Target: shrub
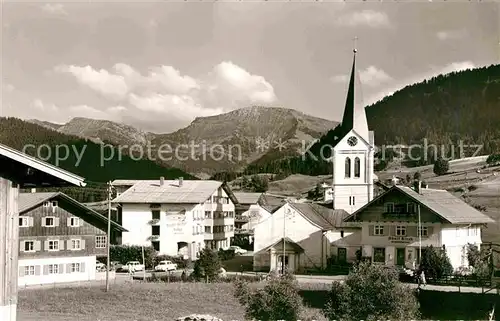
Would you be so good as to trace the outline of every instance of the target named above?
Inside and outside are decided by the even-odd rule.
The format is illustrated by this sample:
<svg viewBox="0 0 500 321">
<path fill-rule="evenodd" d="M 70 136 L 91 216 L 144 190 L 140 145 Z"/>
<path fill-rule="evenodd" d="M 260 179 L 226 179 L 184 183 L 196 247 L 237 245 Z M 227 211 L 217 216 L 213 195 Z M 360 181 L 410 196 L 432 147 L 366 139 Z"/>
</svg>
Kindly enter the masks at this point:
<svg viewBox="0 0 500 321">
<path fill-rule="evenodd" d="M 449 169 L 449 161 L 442 158 L 438 158 L 435 162 L 433 168 L 433 172 L 437 175 L 439 176 L 448 173 Z"/>
<path fill-rule="evenodd" d="M 422 249 L 422 257 L 420 267 L 424 271 L 426 278 L 437 280 L 441 279 L 445 276 L 453 275 L 453 268 L 447 255 L 445 251 L 441 249 L 437 249 L 429 245 L 429 247 Z"/>
<path fill-rule="evenodd" d="M 490 155 L 489 155 L 486 161 L 487 164 L 490 165 L 495 165 L 499 163 L 500 163 L 500 154 L 492 154 Z"/>
<path fill-rule="evenodd" d="M 344 320 L 348 321 L 355 320 L 415 320 L 419 315 L 419 306 L 415 291 L 399 282 L 397 270 L 365 262 L 355 266 L 353 272 L 349 274 L 344 283 L 334 282 L 328 294 L 327 303 L 323 310 L 324 315 L 330 320 Z"/>
<path fill-rule="evenodd" d="M 235 251 L 231 249 L 225 250 L 221 248 L 222 249 L 219 249 L 218 253 L 217 253 L 220 260 L 225 261 L 229 260 L 235 257 Z"/>
<path fill-rule="evenodd" d="M 112 245 L 110 248 L 110 255 L 111 261 L 117 261 L 121 263 L 121 264 L 125 264 L 130 261 L 138 261 L 142 263 L 142 246 L 116 245 Z M 146 268 L 150 268 L 154 267 L 155 262 L 155 258 L 157 254 L 153 247 L 144 247 L 144 252 L 145 262 Z"/>
<path fill-rule="evenodd" d="M 473 268 L 473 275 L 476 275 L 478 278 L 485 279 L 490 277 L 492 273 L 492 264 L 490 254 L 488 250 L 484 249 L 479 250 L 477 246 L 473 244 L 467 244 L 467 257 L 469 265 Z"/>
<path fill-rule="evenodd" d="M 286 273 L 284 276 L 272 275 L 267 285 L 262 289 L 251 289 L 246 282 L 239 280 L 235 281 L 235 296 L 243 307 L 245 307 L 245 316 L 247 320 L 269 320 L 278 321 L 276 320 L 292 321 L 301 320 L 300 315 L 303 310 L 302 298 L 299 294 L 299 287 L 297 282 L 292 274 Z"/>
<path fill-rule="evenodd" d="M 200 255 L 194 266 L 194 270 L 192 275 L 195 280 L 199 280 L 204 279 L 207 283 L 210 282 L 215 281 L 218 277 L 219 272 L 221 268 L 221 263 L 217 252 L 208 248 L 204 248 L 200 253 Z"/>
</svg>

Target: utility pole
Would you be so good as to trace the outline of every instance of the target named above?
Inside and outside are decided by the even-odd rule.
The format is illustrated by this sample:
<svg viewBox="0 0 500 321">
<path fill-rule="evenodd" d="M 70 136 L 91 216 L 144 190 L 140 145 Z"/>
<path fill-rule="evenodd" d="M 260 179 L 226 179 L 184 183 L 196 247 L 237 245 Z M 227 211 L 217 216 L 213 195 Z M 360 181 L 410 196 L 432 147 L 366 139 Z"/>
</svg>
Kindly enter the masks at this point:
<svg viewBox="0 0 500 321">
<path fill-rule="evenodd" d="M 107 247 L 107 258 L 106 279 L 106 292 L 110 291 L 109 290 L 109 282 L 110 260 L 110 248 L 111 226 L 111 202 L 112 190 L 111 181 L 109 181 L 108 184 L 108 198 L 107 196 L 108 209 L 107 236 L 106 240 L 107 244 L 106 249 Z"/>
<path fill-rule="evenodd" d="M 286 225 L 287 211 L 289 214 L 290 209 L 287 207 L 285 212 L 284 213 L 283 232 L 283 247 L 282 266 L 282 275 L 286 274 L 285 273 L 285 262 L 286 244 Z"/>
<path fill-rule="evenodd" d="M 420 264 L 422 259 L 422 249 L 421 236 L 422 232 L 421 217 L 420 204 L 417 204 L 418 216 L 418 230 L 419 248 L 419 261 L 418 263 L 420 268 Z"/>
</svg>

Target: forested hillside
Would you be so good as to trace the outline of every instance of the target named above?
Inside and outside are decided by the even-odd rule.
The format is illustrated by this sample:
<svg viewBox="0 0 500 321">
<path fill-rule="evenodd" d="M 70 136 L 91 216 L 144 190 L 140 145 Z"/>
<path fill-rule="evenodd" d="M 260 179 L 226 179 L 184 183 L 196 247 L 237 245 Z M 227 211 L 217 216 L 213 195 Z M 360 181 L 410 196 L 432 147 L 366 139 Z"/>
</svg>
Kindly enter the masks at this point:
<svg viewBox="0 0 500 321">
<path fill-rule="evenodd" d="M 500 64 L 491 66 L 443 75 L 406 87 L 376 103 L 366 108 L 369 126 L 375 133 L 375 141 L 377 146 L 402 144 L 406 145 L 417 144 L 423 148 L 412 148 L 413 159 L 424 154 L 423 146 L 427 146 L 427 157 L 414 162 L 405 162 L 409 167 L 432 163 L 438 155 L 434 154 L 435 149 L 429 146 L 433 144 L 437 146 L 438 154 L 442 152 L 447 156 L 456 158 L 470 156 L 482 146 L 478 156 L 500 151 Z M 245 172 L 249 174 L 256 173 L 298 173 L 312 175 L 330 174 L 332 168 L 327 162 L 307 156 L 305 157 L 289 157 L 268 161 L 261 159 L 249 165 Z M 322 146 L 333 143 L 333 138 L 339 135 L 341 128 L 337 127 L 326 134 L 311 149 L 312 154 L 318 156 Z M 383 169 L 394 154 L 386 149 L 385 160 L 379 160 L 379 169 Z M 275 158 L 267 155 L 263 157 L 270 159 Z M 325 155 L 329 156 L 326 148 Z"/>
<path fill-rule="evenodd" d="M 44 159 L 48 162 L 83 177 L 88 181 L 97 182 L 105 182 L 116 179 L 156 179 L 162 176 L 166 178 L 174 179 L 181 176 L 187 179 L 192 179 L 192 176 L 176 168 L 167 168 L 147 159 L 135 160 L 126 155 L 121 155 L 116 148 L 103 148 L 99 145 L 87 140 L 64 134 L 15 118 L 2 118 L 0 120 L 0 142 L 6 145 L 21 151 L 29 144 L 34 145 L 24 150 L 27 154 Z M 56 163 L 56 151 L 58 145 L 69 146 L 69 154 L 65 160 L 65 148 L 59 147 L 59 163 Z M 39 149 L 40 153 L 37 153 L 37 147 L 46 146 Z M 78 155 L 82 155 L 80 160 Z"/>
</svg>

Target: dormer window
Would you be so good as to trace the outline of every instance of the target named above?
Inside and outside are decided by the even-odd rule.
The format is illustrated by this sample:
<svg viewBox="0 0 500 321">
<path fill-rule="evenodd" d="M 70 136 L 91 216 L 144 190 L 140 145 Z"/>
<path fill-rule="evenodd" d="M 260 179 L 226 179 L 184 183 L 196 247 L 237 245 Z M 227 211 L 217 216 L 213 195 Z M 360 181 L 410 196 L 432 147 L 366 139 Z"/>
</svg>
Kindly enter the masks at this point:
<svg viewBox="0 0 500 321">
<path fill-rule="evenodd" d="M 43 203 L 43 207 L 50 207 L 51 203 L 47 201 Z"/>
</svg>

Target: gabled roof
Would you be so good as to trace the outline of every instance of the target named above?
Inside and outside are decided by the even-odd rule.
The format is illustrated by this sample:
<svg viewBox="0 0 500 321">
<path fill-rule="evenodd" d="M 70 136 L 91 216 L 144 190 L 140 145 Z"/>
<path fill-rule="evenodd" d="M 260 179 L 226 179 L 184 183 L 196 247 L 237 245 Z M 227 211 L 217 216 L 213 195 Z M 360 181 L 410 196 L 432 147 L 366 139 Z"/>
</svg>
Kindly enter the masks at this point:
<svg viewBox="0 0 500 321">
<path fill-rule="evenodd" d="M 258 253 L 255 254 L 264 252 L 269 251 L 273 248 L 276 247 L 282 248 L 282 245 L 285 240 L 285 245 L 288 245 L 293 247 L 295 251 L 301 253 L 305 252 L 304 248 L 302 247 L 297 243 L 292 240 L 288 237 L 285 237 L 280 239 L 274 243 L 257 252 Z"/>
<path fill-rule="evenodd" d="M 492 223 L 496 222 L 486 215 L 477 210 L 452 194 L 445 190 L 421 188 L 420 194 L 411 188 L 410 187 L 395 185 L 352 214 L 345 218 L 344 221 L 349 221 L 351 220 L 369 206 L 373 204 L 378 200 L 386 195 L 395 191 L 398 191 L 404 194 L 411 199 L 451 224 L 483 224 Z"/>
<path fill-rule="evenodd" d="M 234 195 L 238 201 L 239 204 L 247 205 L 258 204 L 263 194 L 263 193 L 240 192 L 239 192 L 234 192 Z"/>
<path fill-rule="evenodd" d="M 313 203 L 288 203 L 290 207 L 294 209 L 298 212 L 305 218 L 313 224 L 323 230 L 331 230 L 336 228 L 343 227 L 347 224 L 343 222 L 344 218 L 348 216 L 348 214 L 345 210 L 341 209 L 334 209 L 323 206 L 319 204 Z"/>
<path fill-rule="evenodd" d="M 24 214 L 37 207 L 47 201 L 56 200 L 58 201 L 58 206 L 90 223 L 93 221 L 98 223 L 102 226 L 107 226 L 108 218 L 82 204 L 65 194 L 60 192 L 43 192 L 39 193 L 19 193 L 19 213 Z M 111 220 L 111 227 L 115 230 L 128 232 L 122 226 Z"/>
<path fill-rule="evenodd" d="M 0 143 L 0 177 L 4 177 L 19 184 L 21 188 L 37 186 L 66 186 L 70 185 L 85 186 L 84 179 L 81 177 L 21 152 Z"/>
<path fill-rule="evenodd" d="M 233 202 L 238 203 L 232 192 L 226 185 L 219 181 L 207 180 L 184 180 L 180 186 L 179 180 L 165 180 L 161 186 L 159 180 L 140 180 L 111 202 L 116 203 L 134 203 L 138 204 L 151 203 L 169 203 L 196 204 L 205 202 L 221 185 Z"/>
</svg>

